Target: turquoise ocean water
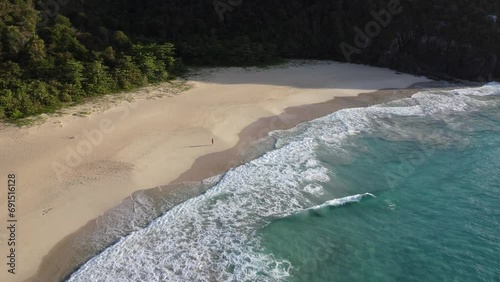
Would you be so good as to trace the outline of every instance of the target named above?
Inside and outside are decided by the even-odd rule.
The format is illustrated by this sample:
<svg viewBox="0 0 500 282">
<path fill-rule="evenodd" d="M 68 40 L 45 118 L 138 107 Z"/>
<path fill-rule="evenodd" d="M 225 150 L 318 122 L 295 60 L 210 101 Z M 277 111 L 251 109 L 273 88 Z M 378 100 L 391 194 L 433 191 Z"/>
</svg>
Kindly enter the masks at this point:
<svg viewBox="0 0 500 282">
<path fill-rule="evenodd" d="M 367 108 L 349 109 L 300 125 L 292 130 L 273 132 L 274 150 L 219 177 L 215 185 L 203 195 L 189 200 L 168 211 L 145 228 L 134 232 L 89 261 L 70 277 L 69 281 L 500 281 L 500 84 L 492 83 L 479 88 L 417 93 L 409 98 Z"/>
</svg>

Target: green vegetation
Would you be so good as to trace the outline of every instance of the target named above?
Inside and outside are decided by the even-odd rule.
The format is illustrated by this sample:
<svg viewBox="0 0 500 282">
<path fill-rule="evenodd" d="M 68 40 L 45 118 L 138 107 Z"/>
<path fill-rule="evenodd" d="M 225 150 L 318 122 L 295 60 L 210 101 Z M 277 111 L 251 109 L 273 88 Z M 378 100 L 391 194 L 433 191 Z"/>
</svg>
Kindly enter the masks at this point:
<svg viewBox="0 0 500 282">
<path fill-rule="evenodd" d="M 72 19 L 76 28 L 94 34 L 123 30 L 133 40 L 168 41 L 174 43 L 180 56 L 187 65 L 252 65 L 272 62 L 277 58 L 326 59 L 344 61 L 345 57 L 340 47 L 342 42 L 354 45 L 356 34 L 355 27 L 363 28 L 374 19 L 372 13 L 387 9 L 391 0 L 240 0 L 146 0 L 113 1 L 85 0 L 83 4 L 77 0 L 71 0 L 63 9 L 63 13 Z M 400 0 L 401 13 L 390 18 L 389 22 L 361 53 L 353 55 L 353 62 L 382 66 L 417 74 L 439 74 L 475 80 L 478 76 L 500 78 L 500 65 L 494 63 L 500 60 L 500 0 L 471 1 L 467 0 Z M 487 16 L 496 14 L 499 19 L 496 25 Z M 222 22 L 219 13 L 223 13 Z"/>
<path fill-rule="evenodd" d="M 2 4 L 0 18 L 0 118 L 13 120 L 44 112 L 51 112 L 67 103 L 78 102 L 86 98 L 138 87 L 171 79 L 183 70 L 181 61 L 175 59 L 174 46 L 168 43 L 161 44 L 155 43 L 132 43 L 122 31 L 115 31 L 108 46 L 94 46 L 90 43 L 93 39 L 91 34 L 80 32 L 73 27 L 69 19 L 59 14 L 49 24 L 42 28 L 36 30 L 37 14 L 31 1 L 11 0 Z"/>
<path fill-rule="evenodd" d="M 153 83 L 169 80 L 184 70 L 184 65 L 244 66 L 273 64 L 283 58 L 346 60 L 340 46 L 343 41 L 352 45 L 357 34 L 353 27 L 363 28 L 374 19 L 372 13 L 386 9 L 390 0 L 286 0 L 248 0 L 238 1 L 216 0 L 217 8 L 225 7 L 223 17 L 216 10 L 213 0 L 130 0 L 126 1 L 76 0 L 65 1 L 53 0 L 39 0 L 36 7 L 32 0 L 3 0 L 0 4 L 0 119 L 16 119 L 39 113 L 53 111 L 68 103 L 73 103 L 89 97 L 131 89 Z M 500 15 L 500 2 L 496 0 L 471 1 L 467 0 L 401 0 L 402 13 L 394 15 L 362 51 L 351 56 L 354 62 L 392 68 L 404 72 L 441 77 L 455 77 L 474 80 L 500 79 L 500 25 L 492 22 L 488 15 Z"/>
</svg>

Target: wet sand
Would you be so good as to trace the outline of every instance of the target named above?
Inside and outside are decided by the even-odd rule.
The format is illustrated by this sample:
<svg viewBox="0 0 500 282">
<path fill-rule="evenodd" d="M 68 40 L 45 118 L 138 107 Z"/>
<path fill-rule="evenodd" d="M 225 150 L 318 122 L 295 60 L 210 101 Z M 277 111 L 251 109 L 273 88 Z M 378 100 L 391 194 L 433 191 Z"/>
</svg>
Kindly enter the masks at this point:
<svg viewBox="0 0 500 282">
<path fill-rule="evenodd" d="M 203 193 L 213 185 L 223 173 L 230 169 L 256 158 L 273 148 L 273 141 L 267 134 L 272 131 L 292 128 L 300 123 L 318 118 L 346 108 L 364 107 L 404 98 L 409 97 L 423 88 L 437 86 L 432 83 L 422 83 L 411 86 L 407 89 L 381 90 L 370 93 L 364 93 L 354 97 L 338 97 L 326 102 L 309 105 L 286 108 L 283 114 L 277 116 L 262 118 L 244 128 L 240 133 L 237 145 L 227 150 L 206 155 L 197 159 L 191 168 L 182 174 L 170 184 L 135 192 L 133 196 L 125 200 L 120 204 L 86 225 L 57 244 L 44 259 L 39 271 L 30 281 L 57 281 L 66 279 L 84 263 L 118 240 L 123 236 L 146 226 L 153 220 L 176 205 Z M 138 218 L 142 219 L 131 224 L 129 218 Z"/>
<path fill-rule="evenodd" d="M 162 186 L 168 183 L 180 183 L 187 180 L 200 180 L 208 176 L 219 174 L 259 154 L 260 150 L 244 150 L 269 131 L 293 127 L 297 123 L 327 114 L 343 107 L 363 106 L 370 103 L 368 96 L 363 95 L 353 101 L 347 98 L 338 98 L 329 104 L 334 97 L 350 97 L 384 88 L 405 88 L 415 83 L 430 81 L 425 78 L 396 73 L 391 70 L 366 66 L 322 61 L 292 61 L 284 65 L 265 69 L 245 68 L 200 69 L 198 75 L 191 75 L 187 82 L 194 87 L 184 92 L 176 91 L 168 83 L 149 87 L 121 95 L 113 95 L 71 108 L 59 115 L 46 116 L 46 120 L 35 126 L 20 128 L 0 124 L 0 178 L 15 171 L 19 182 L 18 191 L 17 275 L 8 276 L 5 263 L 0 266 L 0 281 L 23 281 L 33 276 L 39 281 L 57 281 L 90 256 L 78 250 L 88 248 L 92 254 L 116 240 L 116 234 L 123 235 L 128 231 L 109 226 L 113 208 L 120 224 L 138 229 L 162 211 L 158 206 L 165 208 L 202 192 L 204 188 L 175 188 Z M 55 248 L 87 224 L 95 224 L 101 232 L 87 231 L 90 237 L 80 236 L 65 247 L 69 253 L 75 247 L 73 255 L 64 255 Z M 163 187 L 159 191 L 169 196 L 150 197 L 143 190 L 152 187 Z M 6 248 L 7 231 L 0 231 L 0 244 L 3 254 Z M 5 211 L 6 204 L 5 197 L 0 197 L 0 208 Z M 128 208 L 135 213 L 131 214 L 121 209 Z M 264 143 L 257 146 L 267 148 Z"/>
</svg>

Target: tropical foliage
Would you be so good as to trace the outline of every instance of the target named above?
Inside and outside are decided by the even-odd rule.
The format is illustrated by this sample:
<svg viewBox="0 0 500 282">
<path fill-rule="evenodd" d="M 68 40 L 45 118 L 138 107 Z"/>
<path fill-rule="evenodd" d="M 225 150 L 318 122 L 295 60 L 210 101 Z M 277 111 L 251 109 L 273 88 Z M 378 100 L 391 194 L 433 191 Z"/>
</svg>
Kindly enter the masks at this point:
<svg viewBox="0 0 500 282">
<path fill-rule="evenodd" d="M 146 84 L 168 80 L 183 70 L 183 62 L 189 65 L 235 65 L 240 66 L 270 64 L 284 58 L 331 59 L 343 61 L 347 59 L 341 46 L 353 45 L 360 31 L 375 20 L 374 13 L 379 13 L 395 3 L 402 7 L 402 12 L 391 16 L 387 23 L 369 39 L 366 46 L 353 53 L 351 60 L 355 62 L 392 68 L 409 73 L 480 80 L 500 79 L 500 21 L 494 22 L 495 16 L 500 17 L 500 2 L 496 0 L 400 0 L 241 0 L 63 0 L 39 0 L 34 4 L 32 0 L 3 0 L 0 4 L 0 118 L 18 118 L 51 110 L 88 97 L 135 88 Z"/>
<path fill-rule="evenodd" d="M 181 62 L 175 59 L 174 45 L 167 43 L 132 43 L 124 32 L 118 31 L 114 32 L 108 44 L 104 46 L 93 44 L 95 36 L 75 29 L 68 18 L 62 15 L 55 16 L 47 25 L 37 28 L 37 13 L 31 1 L 17 0 L 10 0 L 1 4 L 0 27 L 0 118 L 15 119 L 56 109 L 67 103 L 80 101 L 85 98 L 129 89 L 170 79 L 182 70 Z"/>
</svg>

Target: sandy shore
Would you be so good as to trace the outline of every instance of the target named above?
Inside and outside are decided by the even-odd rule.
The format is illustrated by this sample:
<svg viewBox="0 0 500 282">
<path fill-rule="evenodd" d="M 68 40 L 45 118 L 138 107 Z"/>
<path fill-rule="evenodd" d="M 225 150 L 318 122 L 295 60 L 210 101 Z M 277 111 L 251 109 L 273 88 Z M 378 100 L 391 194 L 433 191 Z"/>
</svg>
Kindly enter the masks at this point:
<svg viewBox="0 0 500 282">
<path fill-rule="evenodd" d="M 332 106 L 314 109 L 284 112 L 288 108 L 325 102 L 337 97 L 350 97 L 384 88 L 405 88 L 415 83 L 429 81 L 424 78 L 398 74 L 390 70 L 365 66 L 326 62 L 295 62 L 284 66 L 267 69 L 250 69 L 232 68 L 204 71 L 202 75 L 194 76 L 189 81 L 194 87 L 187 91 L 170 95 L 160 86 L 129 97 L 129 101 L 117 102 L 82 116 L 69 114 L 49 118 L 41 125 L 21 129 L 5 126 L 0 130 L 0 178 L 4 184 L 7 173 L 16 173 L 18 181 L 17 194 L 18 198 L 17 262 L 15 275 L 7 274 L 5 262 L 0 265 L 0 281 L 23 281 L 35 275 L 44 257 L 60 242 L 69 235 L 120 203 L 135 191 L 188 180 L 198 180 L 219 173 L 242 160 L 235 157 L 240 149 L 247 146 L 270 130 L 288 128 L 299 122 L 321 116 L 342 107 L 342 99 L 338 100 L 336 108 Z M 7 234 L 2 227 L 0 238 L 3 255 L 6 250 Z M 6 217 L 6 197 L 0 196 L 1 219 Z M 50 266 L 61 268 L 55 261 L 45 259 L 40 273 Z M 39 281 L 57 281 L 44 278 L 38 275 Z M 268 118 L 282 115 L 277 120 Z M 72 113 L 81 114 L 81 109 Z M 227 153 L 215 155 L 218 151 Z"/>
</svg>

